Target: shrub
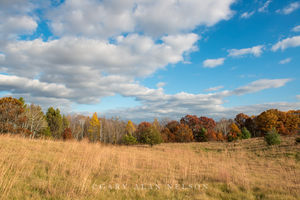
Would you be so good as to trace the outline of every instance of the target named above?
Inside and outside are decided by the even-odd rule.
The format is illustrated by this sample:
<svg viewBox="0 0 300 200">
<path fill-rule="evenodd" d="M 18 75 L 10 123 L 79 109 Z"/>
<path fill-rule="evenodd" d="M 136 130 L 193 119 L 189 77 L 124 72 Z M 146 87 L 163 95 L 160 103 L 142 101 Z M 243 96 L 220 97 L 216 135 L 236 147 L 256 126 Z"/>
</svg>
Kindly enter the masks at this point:
<svg viewBox="0 0 300 200">
<path fill-rule="evenodd" d="M 228 142 L 236 141 L 238 138 L 236 133 L 234 133 L 230 132 L 227 137 Z"/>
<path fill-rule="evenodd" d="M 274 127 L 272 130 L 268 132 L 265 136 L 265 140 L 268 145 L 277 145 L 281 143 L 280 136 Z"/>
<path fill-rule="evenodd" d="M 300 137 L 297 137 L 295 140 L 297 145 L 298 144 L 300 143 Z"/>
<path fill-rule="evenodd" d="M 247 139 L 251 138 L 251 134 L 245 126 L 243 129 L 242 127 L 242 139 Z"/>
<path fill-rule="evenodd" d="M 132 145 L 137 144 L 137 141 L 135 137 L 130 134 L 125 134 L 122 139 L 122 143 L 126 145 Z"/>
</svg>

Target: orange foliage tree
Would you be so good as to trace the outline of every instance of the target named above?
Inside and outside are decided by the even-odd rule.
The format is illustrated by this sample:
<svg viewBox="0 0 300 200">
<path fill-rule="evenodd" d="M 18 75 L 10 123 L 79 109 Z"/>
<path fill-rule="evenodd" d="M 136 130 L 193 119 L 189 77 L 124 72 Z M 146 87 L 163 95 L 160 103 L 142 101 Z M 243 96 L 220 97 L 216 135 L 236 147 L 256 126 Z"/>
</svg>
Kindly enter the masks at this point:
<svg viewBox="0 0 300 200">
<path fill-rule="evenodd" d="M 25 130 L 22 126 L 26 120 L 26 118 L 24 114 L 23 116 L 24 111 L 24 107 L 22 102 L 17 99 L 10 97 L 5 97 L 0 99 L 0 133 L 10 133 L 14 134 L 19 133 L 23 133 Z"/>
</svg>

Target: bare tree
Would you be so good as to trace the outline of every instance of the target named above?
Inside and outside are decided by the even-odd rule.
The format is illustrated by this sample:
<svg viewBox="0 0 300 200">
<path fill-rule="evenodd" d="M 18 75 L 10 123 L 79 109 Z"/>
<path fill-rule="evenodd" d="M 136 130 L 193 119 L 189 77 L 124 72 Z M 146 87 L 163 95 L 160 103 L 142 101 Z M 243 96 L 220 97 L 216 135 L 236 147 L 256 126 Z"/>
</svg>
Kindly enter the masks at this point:
<svg viewBox="0 0 300 200">
<path fill-rule="evenodd" d="M 216 132 L 222 132 L 225 137 L 229 132 L 230 130 L 230 126 L 233 122 L 233 120 L 231 119 L 222 118 L 221 120 L 216 123 L 216 127 L 215 128 Z"/>
<path fill-rule="evenodd" d="M 38 132 L 40 132 L 40 131 L 48 126 L 47 122 L 40 106 L 32 104 L 30 106 L 26 108 L 25 113 L 24 113 L 27 119 L 27 120 L 24 124 L 25 128 L 29 130 L 32 134 L 31 135 L 32 138 L 35 138 Z"/>
</svg>

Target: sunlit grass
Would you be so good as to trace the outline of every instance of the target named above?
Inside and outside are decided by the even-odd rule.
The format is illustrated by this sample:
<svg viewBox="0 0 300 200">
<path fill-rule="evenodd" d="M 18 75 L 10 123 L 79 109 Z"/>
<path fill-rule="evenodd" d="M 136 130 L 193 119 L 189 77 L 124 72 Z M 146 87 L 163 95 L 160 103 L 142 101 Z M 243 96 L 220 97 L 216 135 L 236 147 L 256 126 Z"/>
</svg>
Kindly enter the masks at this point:
<svg viewBox="0 0 300 200">
<path fill-rule="evenodd" d="M 0 199 L 300 199 L 300 177 L 299 144 L 295 145 L 295 139 L 282 137 L 283 141 L 281 145 L 273 147 L 267 147 L 262 139 L 251 139 L 233 143 L 220 143 L 216 142 L 202 143 L 172 144 L 163 144 L 152 147 L 144 146 L 118 146 L 98 144 L 92 144 L 85 141 L 81 142 L 72 141 L 68 142 L 44 140 L 32 140 L 16 137 L 0 136 Z"/>
</svg>

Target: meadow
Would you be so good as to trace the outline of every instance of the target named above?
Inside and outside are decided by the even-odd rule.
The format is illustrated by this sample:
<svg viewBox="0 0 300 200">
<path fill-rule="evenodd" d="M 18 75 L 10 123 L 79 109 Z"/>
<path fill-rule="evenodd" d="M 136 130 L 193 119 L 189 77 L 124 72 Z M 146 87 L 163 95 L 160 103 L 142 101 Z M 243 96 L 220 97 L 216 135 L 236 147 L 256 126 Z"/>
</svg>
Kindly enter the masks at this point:
<svg viewBox="0 0 300 200">
<path fill-rule="evenodd" d="M 230 143 L 226 142 L 180 143 L 167 143 L 156 145 L 152 147 L 145 145 L 126 146 L 95 143 L 90 143 L 86 140 L 80 141 L 60 141 L 37 139 L 29 139 L 18 136 L 0 135 L 0 199 L 147 199 L 276 199 L 293 200 L 300 199 L 300 145 L 295 143 L 295 137 L 282 137 L 281 145 L 273 146 L 267 146 L 262 138 L 248 139 Z"/>
</svg>

